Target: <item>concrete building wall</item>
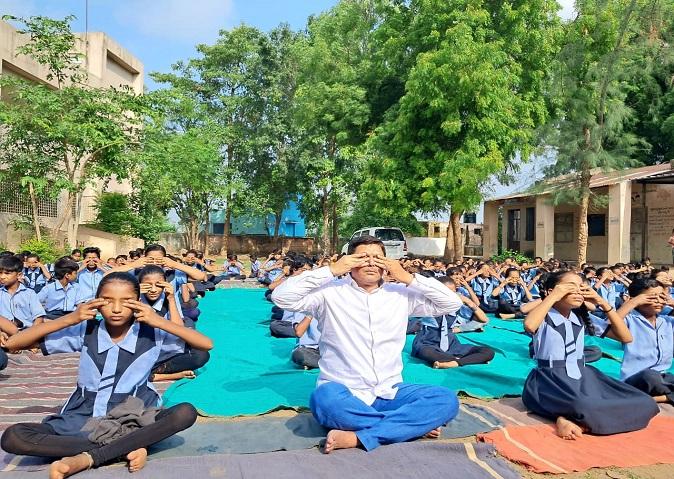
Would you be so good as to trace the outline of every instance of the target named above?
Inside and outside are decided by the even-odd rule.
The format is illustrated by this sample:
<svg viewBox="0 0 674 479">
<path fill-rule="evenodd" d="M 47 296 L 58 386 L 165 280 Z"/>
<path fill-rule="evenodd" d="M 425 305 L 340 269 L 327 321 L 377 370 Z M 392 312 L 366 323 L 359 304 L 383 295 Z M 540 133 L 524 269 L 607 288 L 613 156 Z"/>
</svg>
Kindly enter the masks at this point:
<svg viewBox="0 0 674 479">
<path fill-rule="evenodd" d="M 77 48 L 84 56 L 82 65 L 88 76 L 86 81 L 91 87 L 102 88 L 112 87 L 119 88 L 128 88 L 136 94 L 142 94 L 144 90 L 144 68 L 142 62 L 105 33 L 95 32 L 87 35 L 79 34 Z M 18 76 L 26 80 L 38 82 L 57 88 L 55 80 L 47 80 L 48 70 L 29 57 L 17 53 L 17 48 L 26 43 L 26 38 L 18 33 L 9 23 L 0 20 L 0 72 Z M 113 178 L 106 183 L 102 181 L 88 187 L 83 193 L 81 224 L 95 220 L 95 209 L 94 204 L 97 196 L 101 191 L 131 193 L 131 183 L 125 180 L 120 182 Z M 19 216 L 0 203 L 0 242 L 7 246 L 16 244 L 22 233 L 14 231 L 10 223 Z M 46 227 L 55 227 L 55 217 L 40 215 L 42 225 Z M 61 195 L 57 207 L 59 213 L 65 206 L 65 195 Z M 4 92 L 0 92 L 1 100 Z"/>
<path fill-rule="evenodd" d="M 588 236 L 587 261 L 598 265 L 620 262 L 639 261 L 648 256 L 654 264 L 672 264 L 671 247 L 666 243 L 674 228 L 674 185 L 662 184 L 651 184 L 643 185 L 635 182 L 623 181 L 610 186 L 593 190 L 597 195 L 606 199 L 603 205 L 591 208 L 589 214 L 604 217 L 604 234 Z M 501 204 L 485 202 L 485 233 L 489 232 L 490 238 L 485 239 L 485 257 L 495 253 L 494 233 L 498 227 L 498 208 L 501 207 L 503 224 L 502 249 L 508 249 L 510 211 L 520 211 L 521 220 L 519 230 L 520 246 L 519 251 L 540 256 L 546 259 L 553 256 L 561 260 L 573 261 L 577 258 L 579 219 L 576 206 L 570 205 L 552 206 L 544 196 L 533 196 L 507 200 Z M 535 241 L 524 241 L 526 225 L 525 216 L 526 208 L 536 207 Z M 565 220 L 571 218 L 570 223 Z"/>
</svg>

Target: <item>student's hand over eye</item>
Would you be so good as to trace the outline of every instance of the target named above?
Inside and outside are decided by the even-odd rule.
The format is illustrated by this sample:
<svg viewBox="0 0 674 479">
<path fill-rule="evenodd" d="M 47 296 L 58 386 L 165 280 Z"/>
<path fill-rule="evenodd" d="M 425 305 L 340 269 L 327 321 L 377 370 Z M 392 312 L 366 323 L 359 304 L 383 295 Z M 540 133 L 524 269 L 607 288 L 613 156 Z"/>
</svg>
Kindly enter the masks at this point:
<svg viewBox="0 0 674 479">
<path fill-rule="evenodd" d="M 140 283 L 140 290 L 141 294 L 145 294 L 151 291 L 152 287 L 152 285 L 148 283 Z"/>
<path fill-rule="evenodd" d="M 166 281 L 162 281 L 157 283 L 157 286 L 162 288 L 164 291 L 165 295 L 170 296 L 174 295 L 174 289 L 171 283 L 165 282 Z"/>
<path fill-rule="evenodd" d="M 647 305 L 653 305 L 660 304 L 660 299 L 659 295 L 655 294 L 641 294 L 632 299 L 635 306 L 636 307 Z"/>
<path fill-rule="evenodd" d="M 397 260 L 389 259 L 382 255 L 376 255 L 374 258 L 374 264 L 388 272 L 391 277 L 397 281 L 409 285 L 415 277 L 411 273 L 407 272 Z"/>
<path fill-rule="evenodd" d="M 76 324 L 86 321 L 95 319 L 97 315 L 99 308 L 107 304 L 108 304 L 108 300 L 101 298 L 97 298 L 90 301 L 83 303 L 79 304 L 73 314 L 76 320 Z"/>
<path fill-rule="evenodd" d="M 137 300 L 126 300 L 123 305 L 128 308 L 134 311 L 134 314 L 136 321 L 147 324 L 156 328 L 160 321 L 165 321 L 162 317 L 158 316 L 156 312 L 152 307 Z"/>
<path fill-rule="evenodd" d="M 366 253 L 354 253 L 356 254 L 342 256 L 338 261 L 331 263 L 329 267 L 333 275 L 337 277 L 349 273 L 352 269 L 369 265 L 370 259 Z"/>
<path fill-rule="evenodd" d="M 578 293 L 579 289 L 578 285 L 573 283 L 561 283 L 554 287 L 551 294 L 556 300 L 560 300 L 570 294 Z"/>
<path fill-rule="evenodd" d="M 3 331 L 1 332 L 0 333 L 0 347 L 5 347 L 7 341 L 9 337 L 8 334 Z"/>
</svg>

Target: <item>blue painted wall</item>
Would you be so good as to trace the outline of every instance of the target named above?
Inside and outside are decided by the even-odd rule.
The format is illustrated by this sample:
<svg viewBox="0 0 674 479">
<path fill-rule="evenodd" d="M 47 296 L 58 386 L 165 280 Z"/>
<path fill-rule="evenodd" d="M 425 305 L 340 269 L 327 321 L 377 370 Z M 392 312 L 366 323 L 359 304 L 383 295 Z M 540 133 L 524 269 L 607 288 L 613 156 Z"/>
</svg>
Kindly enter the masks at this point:
<svg viewBox="0 0 674 479">
<path fill-rule="evenodd" d="M 275 219 L 273 213 L 266 217 L 246 216 L 232 217 L 232 224 L 231 233 L 237 235 L 242 235 L 246 234 L 255 235 L 264 235 L 273 236 Z M 306 226 L 295 201 L 291 201 L 283 212 L 279 232 L 279 236 L 292 237 L 304 237 L 306 234 Z M 222 234 L 224 231 L 224 211 L 211 212 L 211 223 L 210 234 Z"/>
</svg>

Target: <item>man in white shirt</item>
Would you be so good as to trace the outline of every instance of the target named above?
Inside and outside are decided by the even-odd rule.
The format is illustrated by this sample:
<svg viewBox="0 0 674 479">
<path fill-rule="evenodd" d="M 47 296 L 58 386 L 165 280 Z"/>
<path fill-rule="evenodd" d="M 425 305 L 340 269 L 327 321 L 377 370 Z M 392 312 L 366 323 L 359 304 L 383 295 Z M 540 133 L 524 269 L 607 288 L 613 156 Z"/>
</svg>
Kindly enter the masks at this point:
<svg viewBox="0 0 674 479">
<path fill-rule="evenodd" d="M 463 303 L 458 296 L 435 279 L 411 274 L 405 271 L 398 261 L 385 259 L 385 249 L 381 240 L 371 236 L 362 236 L 349 243 L 348 254 L 335 263 L 289 278 L 274 290 L 272 299 L 276 305 L 285 310 L 303 312 L 317 319 L 321 335 L 318 385 L 311 398 L 310 407 L 317 421 L 330 429 L 324 450 L 327 454 L 336 449 L 362 447 L 369 451 L 383 444 L 397 443 L 424 436 L 439 437 L 439 427 L 456 417 L 459 402 L 453 392 L 443 387 L 402 383 L 402 352 L 406 339 L 406 329 L 409 316 L 423 317 L 455 314 Z M 398 283 L 383 283 L 384 271 Z"/>
</svg>

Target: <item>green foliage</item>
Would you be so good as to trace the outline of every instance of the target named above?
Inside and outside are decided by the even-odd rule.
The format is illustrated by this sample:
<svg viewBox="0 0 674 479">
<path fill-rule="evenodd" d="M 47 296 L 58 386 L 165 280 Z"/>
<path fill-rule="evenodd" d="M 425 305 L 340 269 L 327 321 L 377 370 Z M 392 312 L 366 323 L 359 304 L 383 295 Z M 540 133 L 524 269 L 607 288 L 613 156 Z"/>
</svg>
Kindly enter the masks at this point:
<svg viewBox="0 0 674 479">
<path fill-rule="evenodd" d="M 351 234 L 358 229 L 375 226 L 387 226 L 398 227 L 410 236 L 423 236 L 425 233 L 424 229 L 413 215 L 407 215 L 407 216 L 395 214 L 391 215 L 384 214 L 371 202 L 366 201 L 364 198 L 360 198 L 354 206 L 352 211 L 345 219 L 340 229 L 341 237 L 350 238 Z"/>
<path fill-rule="evenodd" d="M 103 231 L 126 236 L 138 237 L 149 243 L 157 241 L 162 233 L 176 230 L 166 219 L 165 215 L 156 210 L 150 210 L 140 213 L 132 204 L 134 198 L 120 193 L 102 193 L 94 204 L 97 210 L 96 222 L 92 226 Z"/>
<path fill-rule="evenodd" d="M 51 238 L 45 237 L 40 241 L 35 238 L 32 238 L 22 243 L 17 250 L 22 251 L 29 251 L 39 255 L 42 263 L 52 263 L 57 259 L 70 254 L 70 251 L 59 247 Z"/>
<path fill-rule="evenodd" d="M 532 263 L 533 261 L 532 259 L 523 254 L 518 251 L 509 250 L 505 250 L 500 253 L 491 257 L 492 261 L 502 262 L 508 258 L 512 258 L 518 263 L 524 263 L 522 262 Z"/>
</svg>

